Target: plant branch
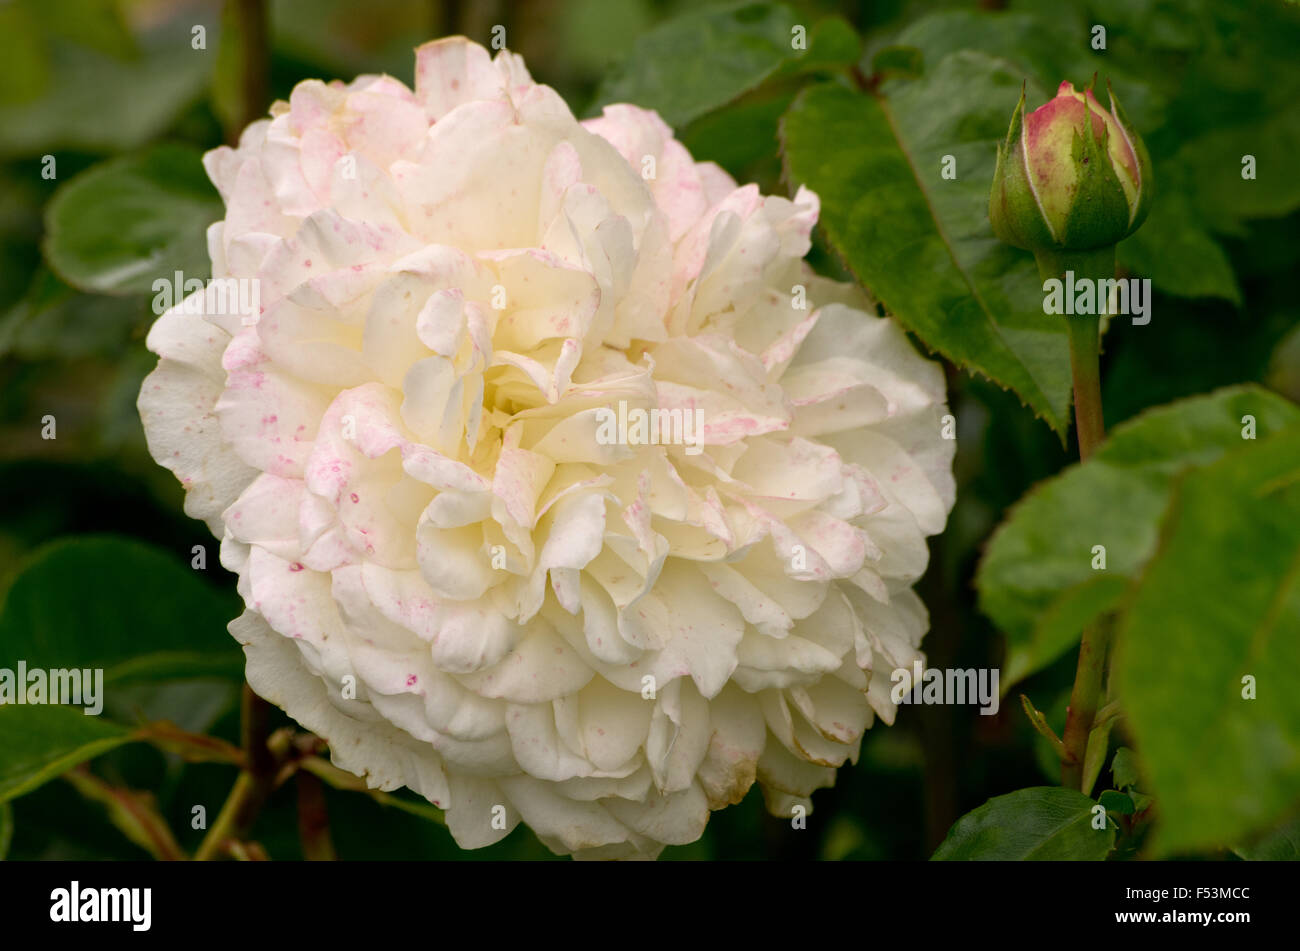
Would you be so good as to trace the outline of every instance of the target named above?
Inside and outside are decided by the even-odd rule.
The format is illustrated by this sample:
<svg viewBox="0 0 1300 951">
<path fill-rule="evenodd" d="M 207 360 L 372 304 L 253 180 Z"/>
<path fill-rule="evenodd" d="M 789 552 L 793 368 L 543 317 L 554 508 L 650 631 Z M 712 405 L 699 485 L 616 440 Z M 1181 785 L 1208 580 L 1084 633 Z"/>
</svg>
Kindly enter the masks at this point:
<svg viewBox="0 0 1300 951">
<path fill-rule="evenodd" d="M 1110 642 L 1110 623 L 1104 618 L 1086 626 L 1082 632 L 1078 662 L 1063 738 L 1065 753 L 1062 759 L 1061 781 L 1064 786 L 1083 790 L 1089 740 L 1097 717 L 1098 702 L 1104 678 Z M 1104 439 L 1104 422 L 1100 386 L 1099 358 L 1100 317 L 1096 314 L 1067 316 L 1073 382 L 1077 437 L 1081 461 L 1088 461 Z M 1044 280 L 1080 281 L 1096 281 L 1113 278 L 1115 273 L 1115 251 L 1113 247 L 1081 252 L 1035 252 L 1040 274 Z M 1100 287 L 1097 283 L 1092 300 L 1100 305 Z"/>
<path fill-rule="evenodd" d="M 151 794 L 115 786 L 94 775 L 83 764 L 63 776 L 85 798 L 101 803 L 107 811 L 111 822 L 133 842 L 150 853 L 155 859 L 166 861 L 184 860 L 186 856 L 174 837 L 169 826 L 158 810 L 156 800 Z"/>
<path fill-rule="evenodd" d="M 244 767 L 245 757 L 242 750 L 227 742 L 215 737 L 190 733 L 168 721 L 155 721 L 140 728 L 135 735 L 136 739 L 149 743 L 161 750 L 175 754 L 188 762 L 219 762 Z"/>
<path fill-rule="evenodd" d="M 269 92 L 269 34 L 267 0 L 229 0 L 234 6 L 234 13 L 240 36 L 240 48 L 242 55 L 240 66 L 240 105 L 242 114 L 239 126 L 241 130 L 264 114 L 268 104 Z"/>
<path fill-rule="evenodd" d="M 239 775 L 218 816 L 194 856 L 197 861 L 212 860 L 226 851 L 228 842 L 246 838 L 266 800 L 274 788 L 279 765 L 277 758 L 268 745 L 268 736 L 270 705 L 259 697 L 245 683 L 242 698 L 241 736 L 246 765 Z"/>
<path fill-rule="evenodd" d="M 298 771 L 295 777 L 297 792 L 299 835 L 304 859 L 311 861 L 337 861 L 337 855 L 331 838 L 327 805 L 321 780 L 310 772 Z"/>
</svg>

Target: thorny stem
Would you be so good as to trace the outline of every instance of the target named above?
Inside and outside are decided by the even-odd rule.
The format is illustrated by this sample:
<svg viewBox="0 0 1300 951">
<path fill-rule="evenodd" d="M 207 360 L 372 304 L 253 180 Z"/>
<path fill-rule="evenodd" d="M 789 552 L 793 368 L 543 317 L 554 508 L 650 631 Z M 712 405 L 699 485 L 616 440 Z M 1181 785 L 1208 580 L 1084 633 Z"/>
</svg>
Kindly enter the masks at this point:
<svg viewBox="0 0 1300 951">
<path fill-rule="evenodd" d="M 1110 625 L 1103 619 L 1085 626 L 1082 635 L 1077 668 L 1063 737 L 1064 753 L 1061 769 L 1061 785 L 1090 793 L 1083 786 L 1088 744 L 1096 719 L 1110 642 Z M 1078 445 L 1081 461 L 1089 459 L 1104 439 L 1104 425 L 1100 389 L 1099 356 L 1100 319 L 1097 315 L 1072 315 L 1065 318 L 1068 322 Z M 1086 252 L 1035 252 L 1042 280 L 1064 279 L 1067 271 L 1073 271 L 1075 281 L 1113 278 L 1115 271 L 1114 246 Z"/>
</svg>

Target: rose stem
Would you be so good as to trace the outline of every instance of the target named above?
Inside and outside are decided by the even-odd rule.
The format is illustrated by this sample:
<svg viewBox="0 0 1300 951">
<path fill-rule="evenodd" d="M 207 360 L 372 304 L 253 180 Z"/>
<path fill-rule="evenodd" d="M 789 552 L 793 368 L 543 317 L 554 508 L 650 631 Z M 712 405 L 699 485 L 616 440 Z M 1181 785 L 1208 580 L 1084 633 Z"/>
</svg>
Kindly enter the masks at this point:
<svg viewBox="0 0 1300 951">
<path fill-rule="evenodd" d="M 267 744 L 270 706 L 245 683 L 241 700 L 241 733 L 246 765 L 241 771 L 217 818 L 194 855 L 195 861 L 207 861 L 219 857 L 228 841 L 245 838 L 251 829 L 263 805 L 273 789 L 277 770 L 277 761 Z"/>
<path fill-rule="evenodd" d="M 1110 641 L 1110 625 L 1103 618 L 1086 625 L 1082 632 L 1077 668 L 1062 739 L 1066 753 L 1061 766 L 1061 784 L 1088 793 L 1083 787 L 1087 749 L 1098 707 Z M 1089 459 L 1104 438 L 1099 368 L 1100 316 L 1094 315 L 1067 315 L 1069 334 L 1077 435 L 1081 462 Z M 1066 271 L 1073 271 L 1075 280 L 1113 278 L 1115 273 L 1114 246 L 1085 252 L 1036 252 L 1040 275 L 1045 280 L 1053 278 L 1064 280 Z M 1102 308 L 1096 293 L 1097 310 Z"/>
</svg>

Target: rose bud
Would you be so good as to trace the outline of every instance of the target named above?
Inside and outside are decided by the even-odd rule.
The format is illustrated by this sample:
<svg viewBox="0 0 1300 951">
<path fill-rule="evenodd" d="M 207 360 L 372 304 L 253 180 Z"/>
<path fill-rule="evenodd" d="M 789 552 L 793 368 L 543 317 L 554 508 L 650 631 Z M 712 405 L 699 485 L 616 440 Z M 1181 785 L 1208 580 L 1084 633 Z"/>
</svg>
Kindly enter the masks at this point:
<svg viewBox="0 0 1300 951">
<path fill-rule="evenodd" d="M 1091 86 L 1081 93 L 1067 81 L 1061 83 L 1056 97 L 1025 117 L 1023 89 L 1005 141 L 1000 147 L 990 198 L 990 219 L 994 233 L 1002 241 L 1027 250 L 1085 250 L 1112 246 L 1141 226 L 1149 207 L 1152 189 L 1150 160 L 1144 144 L 1132 129 L 1108 84 L 1111 109 L 1106 112 L 1093 94 Z"/>
</svg>

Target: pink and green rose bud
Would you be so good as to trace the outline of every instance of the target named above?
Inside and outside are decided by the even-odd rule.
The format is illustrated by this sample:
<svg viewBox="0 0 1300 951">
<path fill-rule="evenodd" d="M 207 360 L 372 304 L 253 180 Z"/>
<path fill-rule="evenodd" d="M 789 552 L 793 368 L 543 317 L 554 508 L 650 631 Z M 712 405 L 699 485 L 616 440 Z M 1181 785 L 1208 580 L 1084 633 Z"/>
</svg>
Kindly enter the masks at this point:
<svg viewBox="0 0 1300 951">
<path fill-rule="evenodd" d="M 1152 191 L 1150 159 L 1142 140 L 1136 135 L 1108 84 L 1110 111 L 1103 108 L 1089 87 L 1083 92 L 1062 81 L 1055 98 L 1026 116 L 1023 90 L 1005 141 L 1000 147 L 990 198 L 990 219 L 994 233 L 1001 240 L 1024 249 L 1080 251 L 1111 246 L 1134 232 L 1146 218 Z"/>
</svg>

